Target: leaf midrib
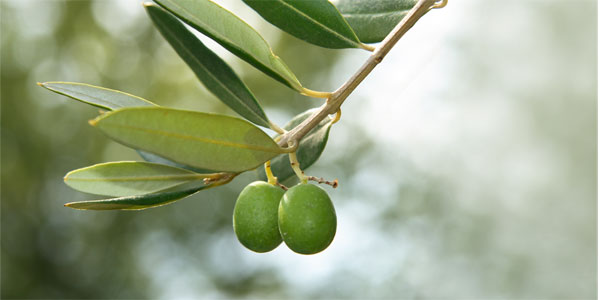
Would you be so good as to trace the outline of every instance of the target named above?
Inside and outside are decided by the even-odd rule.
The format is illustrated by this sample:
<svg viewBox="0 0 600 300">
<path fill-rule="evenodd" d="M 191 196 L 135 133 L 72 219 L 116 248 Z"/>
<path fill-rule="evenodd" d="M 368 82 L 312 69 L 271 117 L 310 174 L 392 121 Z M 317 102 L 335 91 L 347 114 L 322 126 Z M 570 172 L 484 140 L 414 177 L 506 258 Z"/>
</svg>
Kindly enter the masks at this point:
<svg viewBox="0 0 600 300">
<path fill-rule="evenodd" d="M 356 41 L 350 39 L 343 35 L 324 25 L 320 23 L 316 20 L 312 18 L 296 8 L 282 0 L 278 0 L 278 2 L 280 2 L 286 6 L 287 6 L 297 13 L 318 26 L 322 28 L 343 40 L 355 45 L 360 46 L 360 43 Z"/>
</svg>

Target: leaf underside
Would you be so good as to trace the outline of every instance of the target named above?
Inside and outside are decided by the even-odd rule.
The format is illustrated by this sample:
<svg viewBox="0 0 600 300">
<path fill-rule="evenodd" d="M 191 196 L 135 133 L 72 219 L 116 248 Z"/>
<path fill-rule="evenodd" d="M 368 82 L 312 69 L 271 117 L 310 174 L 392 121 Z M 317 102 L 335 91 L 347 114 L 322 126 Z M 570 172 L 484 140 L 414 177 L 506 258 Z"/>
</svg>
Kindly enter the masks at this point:
<svg viewBox="0 0 600 300">
<path fill-rule="evenodd" d="M 338 9 L 353 29 L 360 40 L 366 43 L 372 43 L 381 42 L 388 34 L 416 4 L 418 0 L 334 0 L 333 3 Z"/>
<path fill-rule="evenodd" d="M 72 171 L 67 174 L 64 179 L 66 184 L 72 188 L 83 192 L 101 195 L 114 196 L 129 196 L 147 194 L 156 192 L 167 189 L 190 182 L 200 180 L 210 175 L 206 174 L 199 174 L 187 170 L 154 163 L 144 162 L 125 161 L 123 162 L 116 162 L 102 163 Z"/>
<path fill-rule="evenodd" d="M 124 92 L 82 83 L 68 82 L 46 82 L 37 84 L 56 93 L 69 97 L 78 101 L 98 107 L 107 110 L 112 110 L 127 107 L 156 106 L 156 104 L 137 96 L 132 95 Z"/>
<path fill-rule="evenodd" d="M 101 130 L 109 137 L 125 145 L 147 151 L 181 163 L 204 169 L 237 172 L 253 169 L 275 156 L 284 152 L 271 138 L 258 128 L 247 121 L 228 116 L 158 107 L 152 107 L 144 108 L 126 108 L 107 113 L 90 122 Z"/>
<path fill-rule="evenodd" d="M 357 36 L 337 9 L 328 0 L 242 0 L 249 6 L 261 15 L 264 19 L 286 32 L 304 41 L 320 46 L 328 48 L 357 48 L 361 47 L 361 43 Z"/>
<path fill-rule="evenodd" d="M 171 45 L 178 54 L 192 70 L 207 89 L 223 102 L 240 115 L 255 124 L 269 128 L 269 121 L 263 110 L 254 96 L 248 88 L 234 72 L 224 61 L 208 48 L 176 18 L 171 14 L 157 6 L 153 4 L 146 4 L 146 9 L 150 17 L 163 36 Z"/>
<path fill-rule="evenodd" d="M 301 140 L 296 153 L 301 169 L 305 170 L 316 162 L 322 153 L 326 145 L 331 127 L 331 117 L 326 118 L 314 128 Z M 284 155 L 279 155 L 271 160 L 271 167 L 274 174 L 281 183 L 291 177 L 295 174 L 291 167 L 288 154 Z M 290 130 L 312 115 L 317 109 L 310 109 L 294 117 L 289 123 L 284 126 L 284 130 Z M 263 180 L 267 180 L 264 168 L 258 168 L 259 178 Z"/>
<path fill-rule="evenodd" d="M 217 4 L 209 0 L 155 0 L 155 2 L 175 15 L 184 22 L 215 41 L 234 54 L 278 81 L 298 91 L 302 91 L 302 86 L 296 77 L 285 63 L 273 53 L 271 48 L 261 35 L 254 29 L 235 15 Z"/>
<path fill-rule="evenodd" d="M 174 167 L 188 170 L 193 172 L 203 174 L 220 172 L 215 170 L 203 169 L 176 162 L 163 157 L 156 154 L 141 150 L 137 150 L 137 152 L 141 158 L 148 162 L 171 166 Z"/>
</svg>

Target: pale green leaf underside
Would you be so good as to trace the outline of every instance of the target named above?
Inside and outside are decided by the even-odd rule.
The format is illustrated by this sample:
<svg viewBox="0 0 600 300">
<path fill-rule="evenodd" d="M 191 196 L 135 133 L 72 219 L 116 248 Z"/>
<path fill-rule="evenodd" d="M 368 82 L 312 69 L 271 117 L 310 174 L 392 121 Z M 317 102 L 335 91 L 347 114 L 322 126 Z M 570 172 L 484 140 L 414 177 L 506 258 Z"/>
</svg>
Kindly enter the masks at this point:
<svg viewBox="0 0 600 300">
<path fill-rule="evenodd" d="M 382 41 L 387 35 L 417 3 L 417 0 L 334 0 L 332 1 L 353 29 L 361 41 L 367 43 L 373 43 Z"/>
<path fill-rule="evenodd" d="M 90 122 L 101 130 L 111 138 L 125 145 L 160 155 L 177 162 L 204 169 L 234 172 L 239 172 L 255 168 L 273 157 L 284 152 L 268 135 L 247 121 L 228 116 L 158 107 L 126 108 L 107 113 Z"/>
<path fill-rule="evenodd" d="M 192 70 L 206 87 L 210 91 L 218 98 L 243 117 L 255 124 L 269 128 L 269 121 L 263 110 L 254 96 L 248 88 L 234 72 L 224 61 L 208 48 L 176 18 L 168 12 L 153 4 L 145 4 L 147 12 L 157 28 L 178 54 Z"/>
<path fill-rule="evenodd" d="M 156 104 L 137 96 L 132 95 L 124 92 L 82 83 L 66 82 L 46 82 L 37 84 L 49 90 L 82 102 L 107 110 L 112 110 L 126 107 L 155 106 Z"/>
<path fill-rule="evenodd" d="M 185 169 L 191 171 L 195 173 L 207 174 L 208 173 L 214 173 L 218 172 L 214 170 L 203 169 L 176 162 L 150 152 L 139 150 L 137 151 L 141 158 L 148 162 L 171 166 L 173 167 Z"/>
<path fill-rule="evenodd" d="M 286 32 L 300 39 L 316 45 L 328 48 L 361 48 L 361 43 L 357 36 L 337 9 L 328 0 L 242 0 L 249 6 L 259 13 L 264 19 Z"/>
<path fill-rule="evenodd" d="M 76 209 L 89 210 L 139 210 L 164 205 L 181 199 L 191 195 L 201 190 L 212 187 L 211 185 L 202 185 L 202 186 L 186 189 L 142 195 L 121 197 L 117 198 L 98 200 L 91 200 L 68 203 L 64 206 Z"/>
<path fill-rule="evenodd" d="M 297 156 L 301 169 L 305 170 L 316 162 L 322 153 L 326 145 L 331 127 L 331 118 L 327 117 L 307 134 L 301 141 L 297 150 Z M 291 167 L 288 155 L 280 155 L 271 160 L 271 167 L 274 174 L 278 179 L 280 181 L 284 181 L 295 174 Z M 298 125 L 314 113 L 316 109 L 310 109 L 296 116 L 289 122 L 284 127 L 285 130 L 290 130 Z M 263 168 L 259 168 L 259 176 L 262 180 L 266 180 L 266 176 Z"/>
<path fill-rule="evenodd" d="M 119 162 L 102 163 L 72 171 L 67 174 L 64 179 L 65 183 L 74 189 L 88 193 L 111 196 L 127 196 L 147 194 L 163 190 L 189 182 L 206 178 L 210 174 L 199 174 L 183 169 L 154 163 L 144 162 L 125 161 Z"/>
<path fill-rule="evenodd" d="M 154 0 L 160 5 L 171 12 L 186 23 L 202 33 L 216 41 L 231 52 L 273 78 L 298 91 L 302 91 L 302 86 L 296 77 L 282 60 L 272 52 L 271 48 L 260 34 L 250 26 L 238 17 L 222 7 L 209 0 Z"/>
</svg>

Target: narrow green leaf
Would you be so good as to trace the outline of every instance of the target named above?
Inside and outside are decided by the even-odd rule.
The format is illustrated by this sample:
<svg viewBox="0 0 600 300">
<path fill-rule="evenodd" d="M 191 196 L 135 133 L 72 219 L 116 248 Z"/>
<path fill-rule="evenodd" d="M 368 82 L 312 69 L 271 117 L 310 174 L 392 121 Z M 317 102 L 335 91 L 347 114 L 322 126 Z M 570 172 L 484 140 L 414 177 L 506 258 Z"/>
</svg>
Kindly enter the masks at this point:
<svg viewBox="0 0 600 300">
<path fill-rule="evenodd" d="M 261 15 L 266 20 L 286 32 L 298 38 L 310 43 L 327 48 L 359 48 L 364 47 L 352 29 L 336 8 L 328 0 L 242 0 L 249 6 Z"/>
<path fill-rule="evenodd" d="M 220 6 L 209 0 L 154 0 L 160 5 L 174 14 L 186 23 L 217 42 L 234 54 L 273 78 L 298 91 L 302 91 L 302 86 L 296 77 L 282 60 L 272 52 L 271 48 L 261 35 L 249 25 L 232 13 Z"/>
<path fill-rule="evenodd" d="M 89 210 L 139 210 L 164 205 L 189 196 L 201 190 L 212 187 L 211 185 L 203 185 L 201 186 L 183 190 L 179 190 L 142 195 L 121 197 L 117 198 L 97 200 L 92 200 L 66 203 L 65 206 L 76 209 Z"/>
<path fill-rule="evenodd" d="M 154 4 L 145 4 L 147 12 L 157 28 L 178 54 L 187 64 L 206 87 L 209 90 L 229 107 L 248 120 L 258 125 L 269 128 L 269 121 L 263 110 L 249 89 L 226 63 L 222 59 L 209 49 L 177 19 L 172 15 Z"/>
<path fill-rule="evenodd" d="M 82 83 L 64 82 L 46 82 L 44 83 L 37 83 L 42 87 L 54 92 L 97 107 L 108 110 L 112 110 L 126 107 L 155 106 L 156 104 L 137 96 L 132 95 L 124 92 Z"/>
<path fill-rule="evenodd" d="M 329 117 L 324 119 L 321 123 L 311 130 L 301 141 L 297 150 L 297 157 L 300 163 L 301 169 L 305 170 L 316 162 L 322 153 L 326 145 L 331 127 L 331 118 Z M 291 167 L 288 154 L 284 155 L 280 155 L 271 160 L 271 167 L 275 176 L 282 182 L 291 177 L 295 174 Z M 316 109 L 310 109 L 294 117 L 289 123 L 284 126 L 284 130 L 290 130 L 312 115 Z M 266 180 L 264 168 L 258 168 L 259 172 L 259 176 L 262 180 Z"/>
<path fill-rule="evenodd" d="M 89 122 L 101 130 L 111 138 L 125 145 L 160 155 L 177 162 L 204 169 L 237 172 L 253 169 L 273 157 L 284 152 L 271 138 L 258 128 L 247 121 L 228 116 L 158 107 L 137 107 L 135 108 L 126 108 L 107 113 Z"/>
<path fill-rule="evenodd" d="M 367 43 L 373 43 L 382 41 L 387 35 L 416 4 L 418 0 L 332 0 L 333 4 L 337 7 L 347 21 L 354 30 L 361 41 Z"/>
<path fill-rule="evenodd" d="M 68 173 L 64 179 L 65 183 L 74 189 L 84 192 L 95 194 L 111 196 L 126 196 L 146 194 L 156 192 L 189 182 L 206 178 L 211 174 L 199 174 L 183 169 L 154 163 L 144 162 L 125 161 L 123 162 L 115 162 L 103 163 L 75 170 Z"/>
</svg>

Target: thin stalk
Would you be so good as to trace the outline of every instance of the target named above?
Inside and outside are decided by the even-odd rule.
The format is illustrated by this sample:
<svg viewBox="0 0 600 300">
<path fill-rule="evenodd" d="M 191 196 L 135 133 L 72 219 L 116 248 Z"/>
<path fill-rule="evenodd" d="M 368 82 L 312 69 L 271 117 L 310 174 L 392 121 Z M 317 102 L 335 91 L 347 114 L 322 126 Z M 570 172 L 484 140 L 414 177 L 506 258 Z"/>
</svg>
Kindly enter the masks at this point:
<svg viewBox="0 0 600 300">
<path fill-rule="evenodd" d="M 300 164 L 297 158 L 296 153 L 297 152 L 291 152 L 293 153 L 289 153 L 289 157 L 292 169 L 293 169 L 297 176 L 299 178 L 301 183 L 306 184 L 308 180 L 308 178 L 300 168 Z"/>
<path fill-rule="evenodd" d="M 277 185 L 278 181 L 277 179 L 272 172 L 271 166 L 271 162 L 270 160 L 266 162 L 265 162 L 264 166 L 266 175 L 268 180 L 268 183 L 273 185 Z"/>
</svg>

